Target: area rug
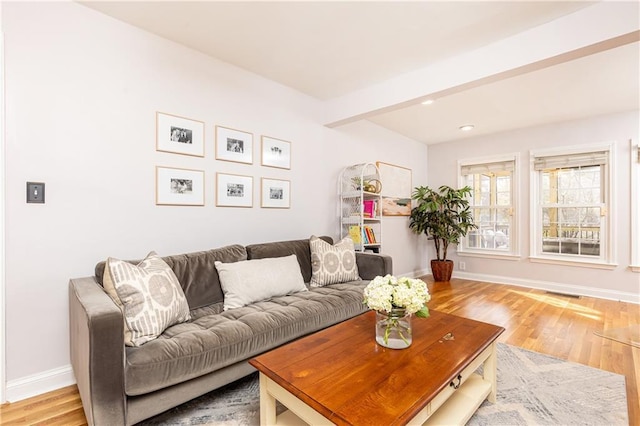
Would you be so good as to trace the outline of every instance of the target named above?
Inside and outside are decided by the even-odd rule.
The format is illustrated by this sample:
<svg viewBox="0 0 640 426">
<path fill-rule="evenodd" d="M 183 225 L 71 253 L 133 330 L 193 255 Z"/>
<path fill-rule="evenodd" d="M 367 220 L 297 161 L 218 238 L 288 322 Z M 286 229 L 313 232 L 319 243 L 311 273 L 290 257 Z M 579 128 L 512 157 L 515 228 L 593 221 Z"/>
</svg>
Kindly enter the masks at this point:
<svg viewBox="0 0 640 426">
<path fill-rule="evenodd" d="M 496 405 L 485 401 L 470 420 L 469 425 L 628 425 L 627 403 L 624 376 L 570 362 L 505 344 L 498 343 L 498 392 Z M 143 422 L 139 425 L 206 425 L 239 426 L 259 425 L 259 390 L 258 377 L 256 373 Z"/>
<path fill-rule="evenodd" d="M 636 347 L 640 348 L 640 325 L 633 325 L 626 327 L 609 329 L 600 331 L 593 332 L 597 335 L 609 339 Z"/>
</svg>

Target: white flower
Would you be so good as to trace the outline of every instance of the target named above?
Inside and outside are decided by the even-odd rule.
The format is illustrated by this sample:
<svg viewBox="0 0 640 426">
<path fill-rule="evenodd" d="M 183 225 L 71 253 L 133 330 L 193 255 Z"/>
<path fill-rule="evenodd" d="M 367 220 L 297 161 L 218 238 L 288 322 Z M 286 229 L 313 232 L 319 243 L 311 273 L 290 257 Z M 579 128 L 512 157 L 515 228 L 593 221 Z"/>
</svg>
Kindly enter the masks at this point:
<svg viewBox="0 0 640 426">
<path fill-rule="evenodd" d="M 426 283 L 419 279 L 413 279 L 405 277 L 397 278 L 391 275 L 378 276 L 371 280 L 364 290 L 364 302 L 372 309 L 378 311 L 391 312 L 392 308 L 404 308 L 408 314 L 417 314 L 417 316 L 428 316 L 428 311 L 426 304 L 431 298 Z"/>
</svg>

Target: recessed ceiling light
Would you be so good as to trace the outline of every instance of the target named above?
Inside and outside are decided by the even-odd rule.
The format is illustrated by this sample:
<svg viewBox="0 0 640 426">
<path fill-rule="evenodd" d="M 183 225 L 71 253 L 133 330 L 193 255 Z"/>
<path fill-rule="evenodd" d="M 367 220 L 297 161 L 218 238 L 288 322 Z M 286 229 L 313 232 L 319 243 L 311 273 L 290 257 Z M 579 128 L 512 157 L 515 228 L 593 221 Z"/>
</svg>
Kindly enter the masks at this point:
<svg viewBox="0 0 640 426">
<path fill-rule="evenodd" d="M 425 105 L 429 105 L 434 103 L 434 100 L 432 99 L 428 99 L 424 101 L 420 104 Z"/>
<path fill-rule="evenodd" d="M 458 128 L 462 131 L 469 131 L 473 129 L 476 126 L 469 124 L 466 125 L 461 126 Z"/>
</svg>

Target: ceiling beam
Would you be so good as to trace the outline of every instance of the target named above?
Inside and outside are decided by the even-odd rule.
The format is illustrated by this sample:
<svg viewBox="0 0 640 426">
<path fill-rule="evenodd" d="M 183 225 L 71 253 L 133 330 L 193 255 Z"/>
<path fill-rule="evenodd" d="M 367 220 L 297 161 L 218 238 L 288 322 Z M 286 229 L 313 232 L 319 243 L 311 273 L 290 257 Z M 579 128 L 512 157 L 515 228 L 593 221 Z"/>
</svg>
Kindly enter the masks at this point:
<svg viewBox="0 0 640 426">
<path fill-rule="evenodd" d="M 325 103 L 325 125 L 332 128 L 419 103 L 427 99 L 437 99 L 472 88 L 580 58 L 640 40 L 639 5 L 635 2 L 601 2 L 571 14 L 483 47 L 437 63 L 329 101 Z"/>
</svg>

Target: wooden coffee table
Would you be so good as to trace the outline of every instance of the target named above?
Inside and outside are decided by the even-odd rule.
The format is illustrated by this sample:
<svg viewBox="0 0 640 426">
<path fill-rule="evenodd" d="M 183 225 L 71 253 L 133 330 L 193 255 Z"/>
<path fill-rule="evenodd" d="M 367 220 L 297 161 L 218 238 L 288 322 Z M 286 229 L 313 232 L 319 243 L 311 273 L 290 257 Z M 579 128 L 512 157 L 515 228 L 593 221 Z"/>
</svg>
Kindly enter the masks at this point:
<svg viewBox="0 0 640 426">
<path fill-rule="evenodd" d="M 496 339 L 505 329 L 501 327 L 433 311 L 428 319 L 412 318 L 413 342 L 409 348 L 400 350 L 388 349 L 375 343 L 375 313 L 370 311 L 363 314 L 258 356 L 249 361 L 260 373 L 260 418 L 263 425 L 300 423 L 300 419 L 311 425 L 327 424 L 348 425 L 376 424 L 385 425 L 421 424 L 464 424 L 486 398 L 495 403 L 496 391 Z M 289 410 L 276 417 L 276 400 L 286 406 Z M 480 365 L 484 365 L 482 377 L 474 372 Z"/>
</svg>

